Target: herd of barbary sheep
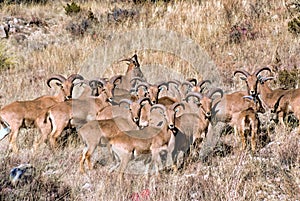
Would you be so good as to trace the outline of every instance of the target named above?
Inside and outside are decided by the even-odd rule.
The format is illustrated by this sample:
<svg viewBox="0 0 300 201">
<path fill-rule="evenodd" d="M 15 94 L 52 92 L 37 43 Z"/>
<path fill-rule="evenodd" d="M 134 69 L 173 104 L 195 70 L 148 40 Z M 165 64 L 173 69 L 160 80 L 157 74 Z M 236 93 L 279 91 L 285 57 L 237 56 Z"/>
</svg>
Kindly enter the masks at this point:
<svg viewBox="0 0 300 201">
<path fill-rule="evenodd" d="M 248 91 L 238 91 L 226 94 L 219 88 L 209 89 L 210 79 L 199 82 L 195 79 L 189 79 L 185 81 L 171 80 L 154 84 L 148 83 L 141 70 L 136 53 L 132 58 L 121 60 L 127 62 L 128 66 L 125 75 L 118 75 L 111 78 L 104 78 L 92 80 L 87 80 L 79 74 L 73 74 L 66 78 L 61 75 L 53 75 L 47 80 L 47 84 L 51 89 L 51 83 L 55 83 L 60 87 L 60 91 L 54 96 L 49 95 L 39 97 L 33 100 L 25 101 L 16 101 L 5 106 L 0 110 L 1 130 L 1 138 L 9 136 L 9 151 L 18 152 L 17 140 L 20 128 L 35 127 L 40 131 L 39 139 L 34 142 L 33 150 L 37 150 L 42 143 L 49 142 L 51 148 L 57 148 L 57 140 L 64 130 L 71 127 L 75 128 L 85 145 L 84 149 L 80 158 L 80 172 L 85 172 L 85 160 L 90 170 L 92 169 L 91 156 L 99 144 L 105 144 L 119 168 L 120 172 L 124 172 L 133 155 L 136 156 L 143 153 L 151 153 L 150 165 L 157 172 L 162 163 L 160 152 L 164 150 L 172 163 L 176 164 L 177 157 L 179 152 L 188 150 L 195 141 L 205 139 L 207 133 L 217 122 L 222 122 L 233 127 L 235 135 L 240 137 L 241 147 L 244 151 L 247 147 L 247 135 L 251 136 L 249 144 L 252 153 L 257 152 L 258 135 L 261 130 L 261 120 L 258 113 L 270 114 L 268 121 L 276 120 L 285 127 L 285 117 L 292 112 L 296 118 L 300 120 L 300 89 L 271 89 L 268 85 L 268 81 L 274 77 L 264 77 L 259 74 L 264 71 L 271 73 L 271 69 L 267 67 L 258 69 L 252 74 L 244 70 L 235 70 L 234 75 L 239 74 L 241 79 L 245 81 Z M 82 93 L 78 98 L 72 98 L 72 91 L 75 86 L 85 87 Z"/>
</svg>

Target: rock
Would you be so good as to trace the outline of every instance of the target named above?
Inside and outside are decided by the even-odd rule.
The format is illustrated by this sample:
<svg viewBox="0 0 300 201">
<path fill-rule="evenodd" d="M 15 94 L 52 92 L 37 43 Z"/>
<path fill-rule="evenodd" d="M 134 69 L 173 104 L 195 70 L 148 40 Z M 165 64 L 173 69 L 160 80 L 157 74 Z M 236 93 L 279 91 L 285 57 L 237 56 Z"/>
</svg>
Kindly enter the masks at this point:
<svg viewBox="0 0 300 201">
<path fill-rule="evenodd" d="M 35 168 L 30 164 L 22 164 L 18 166 L 11 169 L 10 173 L 9 178 L 11 182 L 14 186 L 20 182 L 31 182 L 34 176 L 35 172 Z"/>
</svg>

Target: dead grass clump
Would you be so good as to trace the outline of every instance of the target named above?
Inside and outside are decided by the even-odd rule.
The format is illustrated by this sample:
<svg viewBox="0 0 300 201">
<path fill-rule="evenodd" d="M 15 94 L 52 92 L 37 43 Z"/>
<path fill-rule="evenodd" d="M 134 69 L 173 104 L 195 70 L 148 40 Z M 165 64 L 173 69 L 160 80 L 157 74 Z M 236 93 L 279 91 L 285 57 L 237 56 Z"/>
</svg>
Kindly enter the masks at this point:
<svg viewBox="0 0 300 201">
<path fill-rule="evenodd" d="M 232 43 L 241 43 L 242 41 L 249 40 L 253 40 L 255 39 L 257 34 L 256 33 L 253 29 L 253 25 L 251 23 L 247 22 L 245 23 L 240 23 L 233 25 L 230 29 L 229 38 L 229 42 Z"/>
<path fill-rule="evenodd" d="M 292 16 L 294 16 L 288 23 L 288 31 L 296 35 L 300 35 L 300 1 L 298 0 L 296 0 L 288 4 L 286 4 L 288 10 Z"/>
<path fill-rule="evenodd" d="M 300 82 L 300 70 L 295 66 L 294 68 L 290 70 L 284 69 L 278 72 L 278 83 L 279 85 L 284 87 L 285 88 L 297 88 Z"/>
<path fill-rule="evenodd" d="M 65 11 L 65 14 L 71 18 L 69 20 L 66 16 L 66 18 L 69 21 L 66 26 L 66 30 L 70 32 L 73 36 L 82 36 L 87 32 L 93 28 L 95 26 L 99 24 L 98 20 L 95 16 L 91 9 L 82 8 L 81 6 L 74 2 L 70 3 L 72 4 L 67 3 L 67 5 L 63 7 Z"/>
<path fill-rule="evenodd" d="M 300 140 L 299 136 L 295 135 L 296 134 L 292 134 L 287 136 L 286 135 L 286 140 L 280 144 L 278 151 L 278 159 L 283 166 L 289 168 L 294 167 L 300 164 L 300 155 L 299 157 L 300 151 L 300 146 L 299 142 Z"/>
<path fill-rule="evenodd" d="M 112 11 L 107 14 L 107 18 L 108 22 L 123 22 L 127 20 L 129 20 L 133 18 L 138 15 L 138 11 L 135 9 L 124 9 L 116 7 L 112 10 Z"/>
<path fill-rule="evenodd" d="M 296 35 L 299 35 L 300 33 L 300 16 L 293 18 L 292 20 L 288 22 L 288 30 L 292 33 Z"/>
</svg>

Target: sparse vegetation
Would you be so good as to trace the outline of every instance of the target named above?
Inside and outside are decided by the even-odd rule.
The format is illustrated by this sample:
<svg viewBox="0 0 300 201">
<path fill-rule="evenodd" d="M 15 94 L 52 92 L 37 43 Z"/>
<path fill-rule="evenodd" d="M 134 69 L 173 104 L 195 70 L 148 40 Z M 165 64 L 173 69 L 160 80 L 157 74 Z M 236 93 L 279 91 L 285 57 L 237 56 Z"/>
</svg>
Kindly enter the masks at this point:
<svg viewBox="0 0 300 201">
<path fill-rule="evenodd" d="M 79 13 L 81 11 L 81 7 L 77 4 L 74 2 L 73 2 L 70 4 L 66 3 L 68 4 L 64 7 L 66 15 L 73 15 Z"/>
<path fill-rule="evenodd" d="M 0 42 L 0 72 L 6 70 L 7 70 L 14 66 L 13 58 L 8 54 L 7 49 L 4 44 Z"/>
<path fill-rule="evenodd" d="M 299 86 L 300 80 L 300 76 L 299 78 L 300 73 L 299 68 L 295 67 L 293 69 L 289 70 L 283 69 L 285 70 L 279 71 L 278 78 L 278 80 L 279 84 L 285 88 L 297 88 Z"/>
<path fill-rule="evenodd" d="M 28 4 L 20 4 L 15 1 L 1 5 L 0 21 L 4 23 L 8 20 L 15 23 L 8 39 L 0 39 L 0 103 L 1 107 L 17 100 L 26 100 L 35 98 L 41 95 L 52 93 L 45 83 L 46 78 L 57 73 L 66 75 L 84 71 L 86 66 L 107 64 L 110 69 L 93 76 L 97 77 L 103 75 L 109 77 L 114 74 L 123 73 L 126 66 L 116 61 L 135 52 L 141 56 L 140 61 L 142 69 L 151 73 L 150 81 L 156 82 L 161 77 L 170 77 L 169 71 L 179 72 L 186 78 L 203 76 L 189 63 L 188 58 L 180 58 L 170 52 L 154 49 L 148 50 L 123 42 L 121 37 L 116 39 L 114 35 L 147 29 L 174 32 L 190 39 L 204 49 L 216 65 L 218 71 L 223 82 L 220 87 L 226 91 L 243 90 L 242 85 L 233 78 L 233 72 L 242 66 L 249 71 L 262 66 L 273 66 L 273 70 L 278 77 L 272 88 L 283 87 L 293 88 L 299 85 L 300 62 L 299 51 L 300 38 L 293 32 L 300 26 L 291 21 L 298 16 L 282 6 L 282 1 L 250 0 L 244 4 L 237 0 L 187 1 L 175 1 L 150 3 L 150 1 L 101 1 L 39 1 L 45 4 L 35 4 L 35 0 Z M 253 156 L 248 152 L 240 152 L 237 140 L 232 134 L 223 135 L 214 155 L 205 164 L 199 160 L 198 155 L 188 158 L 188 163 L 176 173 L 168 170 L 163 170 L 160 179 L 152 175 L 148 181 L 144 175 L 126 174 L 123 186 L 115 185 L 117 173 L 109 173 L 110 165 L 107 161 L 107 155 L 96 154 L 92 161 L 97 161 L 93 170 L 84 175 L 78 173 L 78 163 L 83 145 L 71 132 L 72 141 L 61 138 L 63 146 L 53 153 L 47 146 L 41 147 L 38 153 L 32 155 L 31 148 L 37 131 L 30 129 L 21 131 L 19 144 L 22 151 L 9 157 L 5 156 L 9 138 L 0 141 L 0 200 L 133 200 L 137 197 L 153 200 L 299 200 L 300 173 L 299 134 L 293 129 L 285 129 L 276 126 L 270 136 L 270 141 L 260 148 L 257 155 Z M 9 182 L 9 171 L 20 163 L 31 163 L 38 171 L 30 183 L 22 183 L 15 187 Z M 114 56 L 105 54 L 102 61 L 96 51 L 98 47 L 106 53 L 112 50 Z M 168 70 L 164 71 L 148 67 L 152 64 L 166 66 Z M 33 23 L 29 28 L 23 21 Z M 106 63 L 110 56 L 116 60 Z M 170 51 L 176 42 L 167 46 Z M 154 43 L 163 42 L 158 38 Z M 122 48 L 121 54 L 115 49 Z M 15 56 L 18 62 L 12 62 Z M 91 55 L 96 58 L 90 61 Z M 119 43 L 112 43 L 113 39 Z"/>
<path fill-rule="evenodd" d="M 294 18 L 290 21 L 288 23 L 288 29 L 290 32 L 295 34 L 298 35 L 300 34 L 300 14 L 299 16 Z"/>
</svg>

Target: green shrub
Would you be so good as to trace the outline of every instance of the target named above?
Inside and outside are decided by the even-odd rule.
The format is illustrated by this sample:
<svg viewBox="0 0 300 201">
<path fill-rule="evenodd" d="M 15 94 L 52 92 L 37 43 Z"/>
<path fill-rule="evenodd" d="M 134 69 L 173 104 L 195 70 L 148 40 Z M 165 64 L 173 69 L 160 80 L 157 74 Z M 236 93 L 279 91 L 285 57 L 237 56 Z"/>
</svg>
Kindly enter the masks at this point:
<svg viewBox="0 0 300 201">
<path fill-rule="evenodd" d="M 10 68 L 14 66 L 13 58 L 8 56 L 6 48 L 1 42 L 0 44 L 0 72 L 4 70 L 10 69 Z"/>
<path fill-rule="evenodd" d="M 79 13 L 81 10 L 80 6 L 78 5 L 74 2 L 70 3 L 72 4 L 67 4 L 67 6 L 64 6 L 65 12 L 67 15 L 71 15 Z"/>
</svg>

